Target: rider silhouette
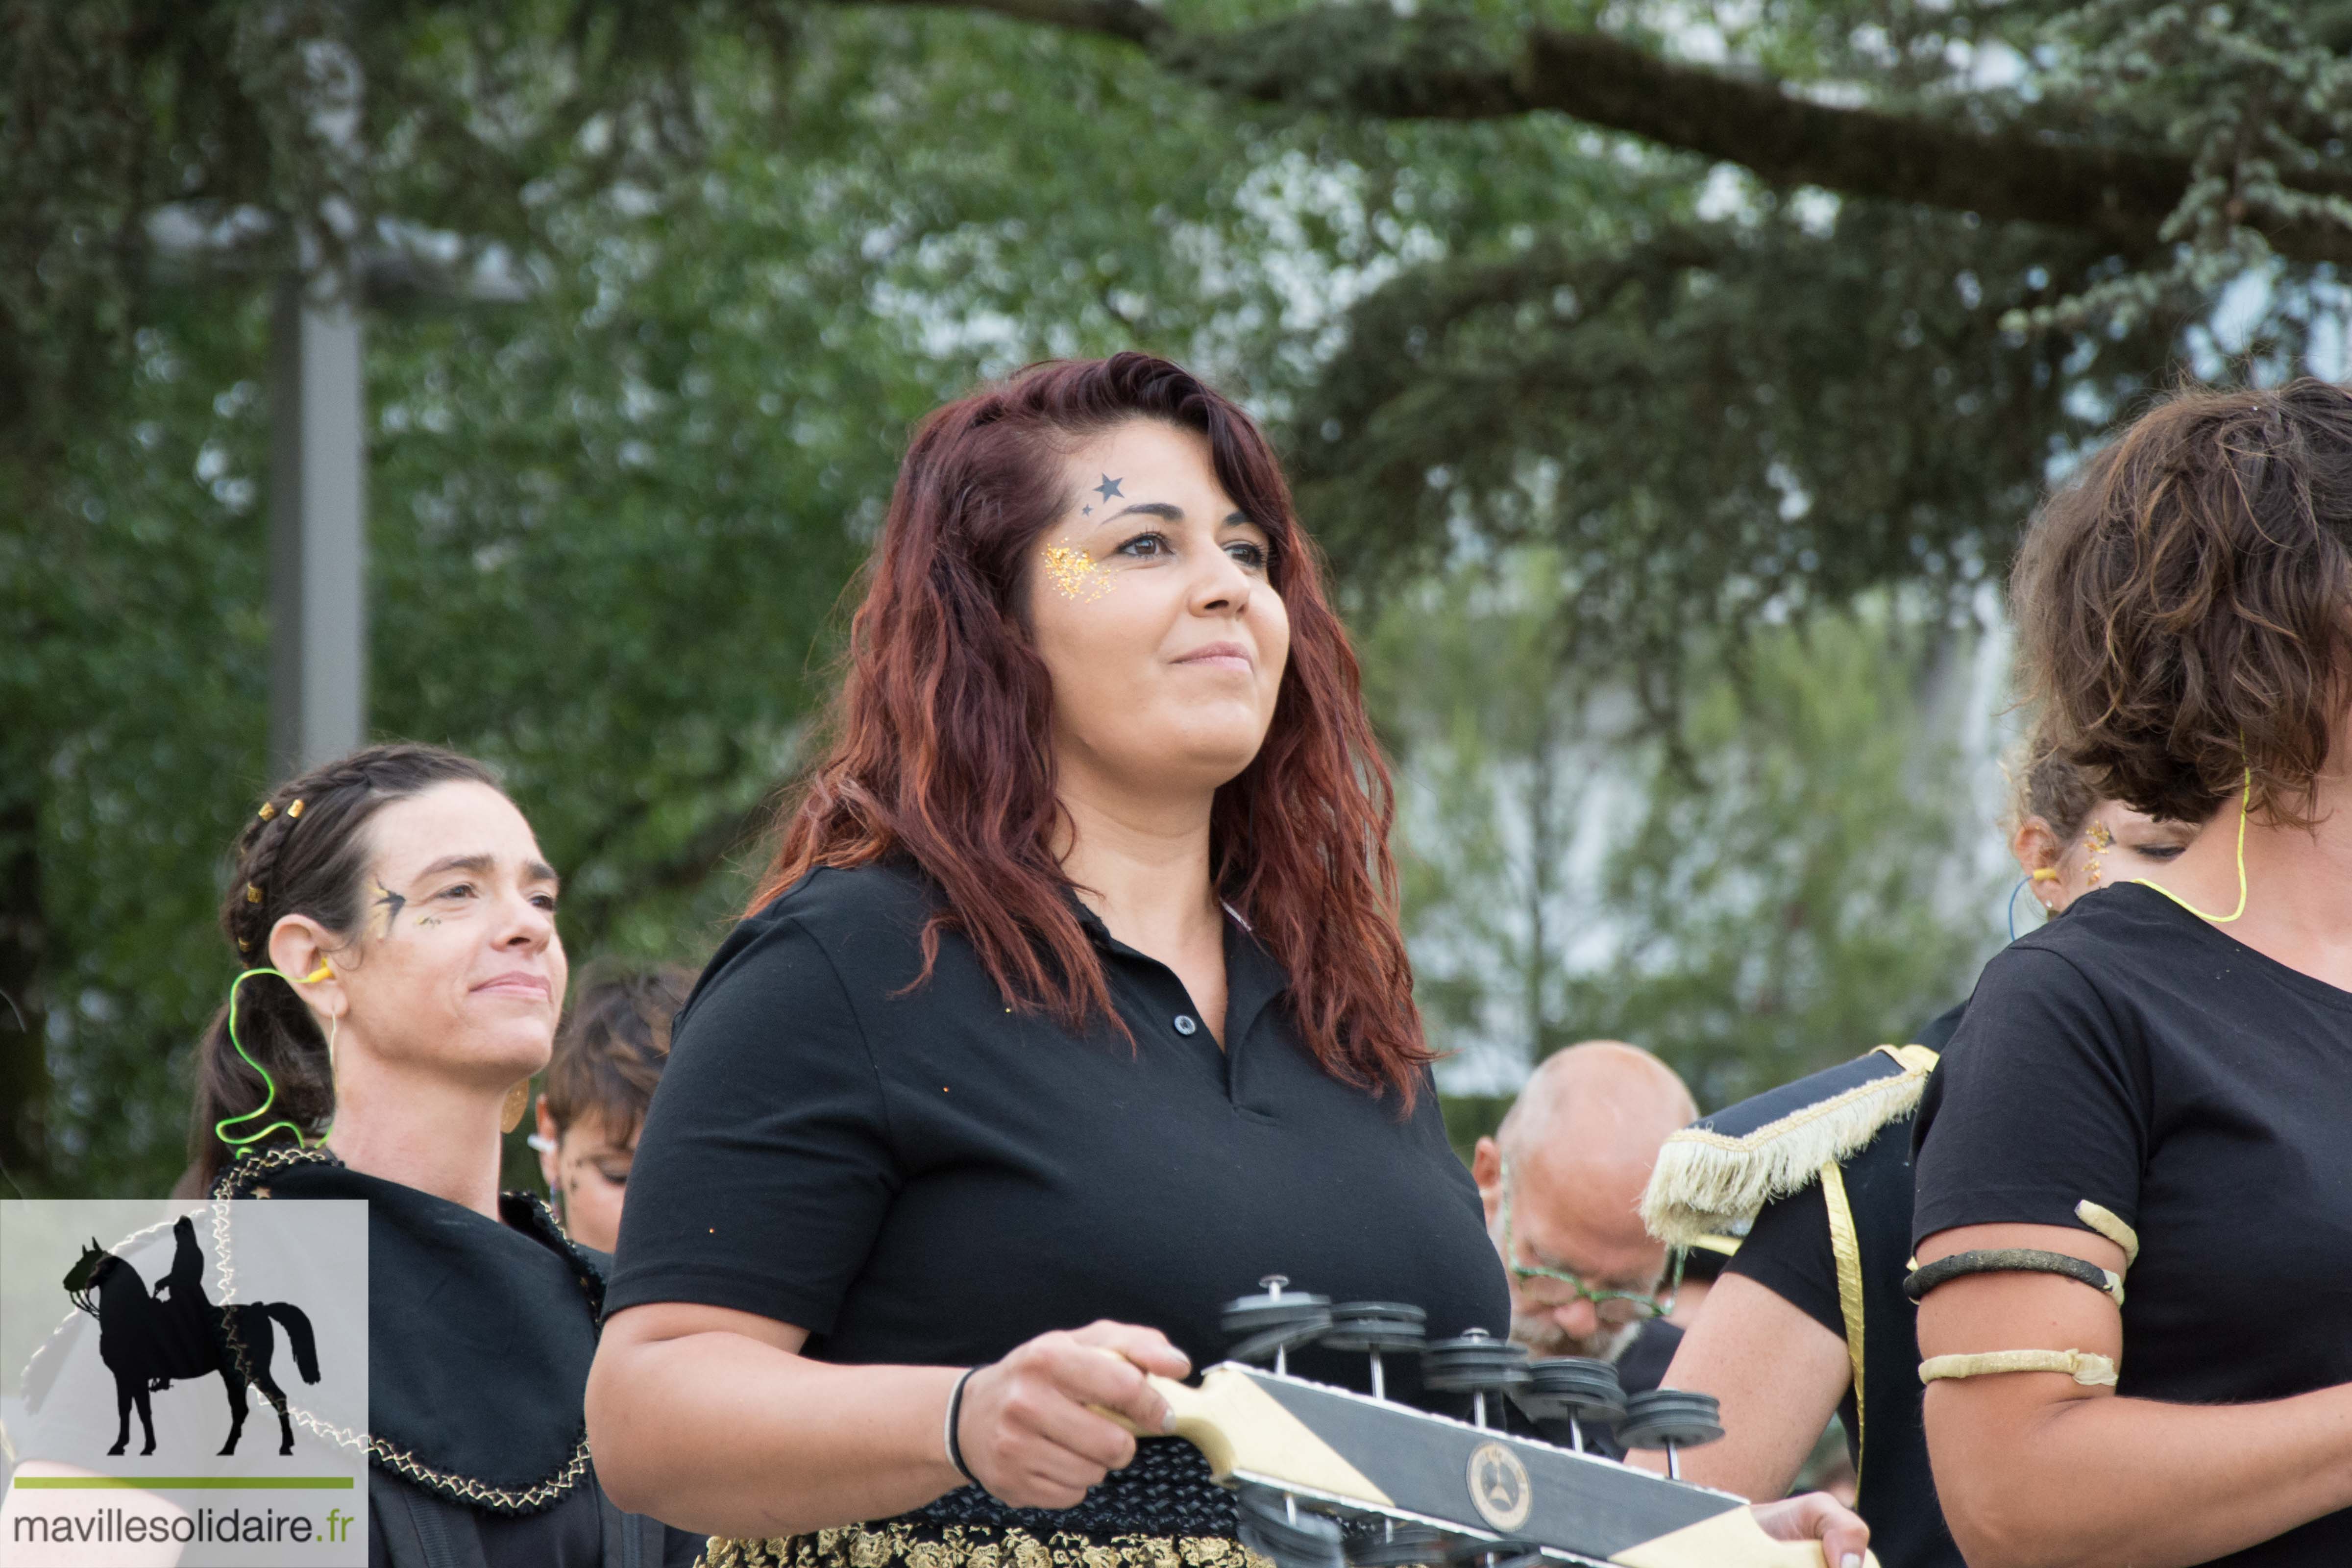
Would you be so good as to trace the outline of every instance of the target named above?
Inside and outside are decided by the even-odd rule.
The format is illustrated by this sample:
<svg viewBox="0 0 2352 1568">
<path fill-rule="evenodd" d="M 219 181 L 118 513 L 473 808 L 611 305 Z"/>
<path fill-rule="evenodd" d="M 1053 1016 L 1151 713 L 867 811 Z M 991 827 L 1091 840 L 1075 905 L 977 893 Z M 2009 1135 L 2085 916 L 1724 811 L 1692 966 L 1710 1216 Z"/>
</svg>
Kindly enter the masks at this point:
<svg viewBox="0 0 2352 1568">
<path fill-rule="evenodd" d="M 204 1262 L 190 1217 L 183 1215 L 174 1225 L 175 1252 L 170 1273 L 156 1281 L 151 1294 L 160 1305 L 168 1300 L 170 1310 L 158 1313 L 157 1330 L 176 1352 L 168 1364 L 205 1364 L 197 1353 L 213 1336 L 212 1308 L 204 1289 Z M 151 1392 L 169 1388 L 172 1380 L 160 1376 L 151 1379 Z"/>
</svg>

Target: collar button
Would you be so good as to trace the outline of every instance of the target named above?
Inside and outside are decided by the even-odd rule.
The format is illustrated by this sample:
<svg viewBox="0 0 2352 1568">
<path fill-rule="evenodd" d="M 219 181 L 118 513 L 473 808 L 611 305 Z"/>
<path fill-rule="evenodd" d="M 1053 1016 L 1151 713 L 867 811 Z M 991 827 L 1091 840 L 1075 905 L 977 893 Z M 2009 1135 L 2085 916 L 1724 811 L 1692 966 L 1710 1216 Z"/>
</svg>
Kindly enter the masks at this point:
<svg viewBox="0 0 2352 1568">
<path fill-rule="evenodd" d="M 1191 1016 L 1180 1014 L 1173 1018 L 1173 1027 L 1180 1036 L 1190 1037 L 1195 1033 L 1199 1026 L 1196 1020 Z"/>
</svg>

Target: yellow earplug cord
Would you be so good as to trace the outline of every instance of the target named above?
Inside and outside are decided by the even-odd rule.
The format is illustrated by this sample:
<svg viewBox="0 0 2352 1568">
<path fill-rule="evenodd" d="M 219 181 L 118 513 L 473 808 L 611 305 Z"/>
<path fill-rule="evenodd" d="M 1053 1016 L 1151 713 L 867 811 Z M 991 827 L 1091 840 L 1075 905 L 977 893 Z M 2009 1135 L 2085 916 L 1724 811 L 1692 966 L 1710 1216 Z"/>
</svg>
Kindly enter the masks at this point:
<svg viewBox="0 0 2352 1568">
<path fill-rule="evenodd" d="M 2229 916 L 2215 915 L 2200 910 L 2168 889 L 2149 879 L 2137 878 L 2131 880 L 2149 887 L 2199 918 L 2216 924 L 2232 923 L 2242 918 L 2247 909 L 2249 886 L 2244 862 L 2244 844 L 2251 803 L 2251 769 L 2249 764 L 2245 772 L 2236 848 L 2236 863 L 2241 895 L 2236 908 Z"/>
</svg>

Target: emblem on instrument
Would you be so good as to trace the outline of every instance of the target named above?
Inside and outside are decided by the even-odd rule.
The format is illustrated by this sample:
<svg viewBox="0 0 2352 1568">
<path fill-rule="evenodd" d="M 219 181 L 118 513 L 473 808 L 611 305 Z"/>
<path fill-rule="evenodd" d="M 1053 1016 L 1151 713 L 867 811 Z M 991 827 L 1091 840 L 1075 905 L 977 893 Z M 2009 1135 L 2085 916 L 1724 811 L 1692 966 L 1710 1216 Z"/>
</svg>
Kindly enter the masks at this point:
<svg viewBox="0 0 2352 1568">
<path fill-rule="evenodd" d="M 1502 1443 L 1487 1442 L 1475 1448 L 1469 1458 L 1466 1479 L 1470 1497 L 1479 1515 L 1498 1531 L 1514 1531 L 1528 1520 L 1532 1501 L 1532 1489 L 1528 1472 L 1518 1457 Z"/>
</svg>

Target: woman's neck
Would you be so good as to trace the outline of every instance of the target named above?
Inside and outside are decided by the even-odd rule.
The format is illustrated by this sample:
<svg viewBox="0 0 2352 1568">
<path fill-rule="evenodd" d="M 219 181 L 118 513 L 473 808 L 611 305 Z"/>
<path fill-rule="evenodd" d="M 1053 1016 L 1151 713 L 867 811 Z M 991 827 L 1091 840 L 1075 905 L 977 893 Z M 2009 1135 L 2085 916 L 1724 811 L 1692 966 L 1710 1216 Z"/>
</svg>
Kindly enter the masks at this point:
<svg viewBox="0 0 2352 1568">
<path fill-rule="evenodd" d="M 2243 847 L 2245 900 L 2242 917 L 2222 927 L 2230 935 L 2264 955 L 2340 988 L 2352 989 L 2352 768 L 2338 767 L 2321 778 L 2315 797 L 2315 827 L 2302 828 L 2264 822 L 2259 814 L 2245 821 Z M 2226 916 L 2240 905 L 2239 837 L 2242 805 L 2235 796 L 2204 826 L 2168 872 L 2147 878 L 2210 916 Z"/>
<path fill-rule="evenodd" d="M 1222 921 L 1210 875 L 1210 813 L 1213 796 L 1143 799 L 1128 793 L 1088 786 L 1065 774 L 1060 800 L 1069 818 L 1066 839 L 1057 848 L 1063 869 L 1114 936 L 1129 946 L 1158 955 L 1184 952 L 1204 941 L 1222 942 Z"/>
<path fill-rule="evenodd" d="M 436 1074 L 402 1070 L 346 1039 L 339 1055 L 336 1110 L 328 1146 L 346 1165 L 363 1173 L 421 1190 L 496 1220 L 502 1142 L 499 1123 L 504 1094 L 453 1082 Z"/>
</svg>

